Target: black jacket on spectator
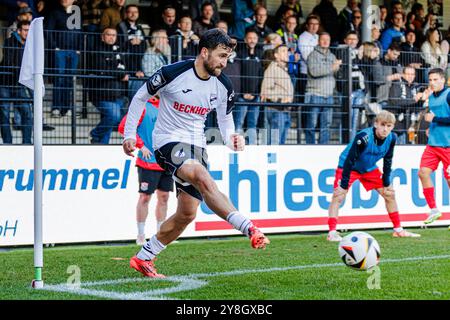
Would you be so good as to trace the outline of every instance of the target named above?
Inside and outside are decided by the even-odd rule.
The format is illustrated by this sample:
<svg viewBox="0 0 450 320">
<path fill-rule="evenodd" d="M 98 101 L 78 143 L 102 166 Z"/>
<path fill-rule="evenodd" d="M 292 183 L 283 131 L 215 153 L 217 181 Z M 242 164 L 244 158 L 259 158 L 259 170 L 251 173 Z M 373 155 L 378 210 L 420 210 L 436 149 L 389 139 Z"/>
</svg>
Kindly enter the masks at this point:
<svg viewBox="0 0 450 320">
<path fill-rule="evenodd" d="M 400 44 L 401 50 L 400 61 L 403 66 L 406 66 L 412 63 L 421 63 L 423 68 L 425 62 L 421 55 L 421 51 L 420 49 L 405 42 Z"/>
<path fill-rule="evenodd" d="M 133 29 L 128 21 L 122 21 L 117 28 L 119 45 L 124 53 L 127 70 L 132 72 L 132 76 L 134 76 L 134 73 L 138 71 L 142 71 L 142 64 L 141 64 L 143 56 L 147 48 L 147 43 L 144 38 L 145 34 L 141 26 L 136 24 Z M 141 43 L 138 45 L 133 45 L 130 40 L 134 37 L 141 38 Z"/>
<path fill-rule="evenodd" d="M 262 60 L 262 51 L 255 47 L 255 54 L 250 54 L 248 49 L 249 48 L 245 47 L 238 51 L 238 58 L 240 59 L 241 67 L 241 75 L 246 78 L 241 84 L 241 93 L 244 94 L 248 93 L 254 95 L 259 95 L 263 75 Z"/>
<path fill-rule="evenodd" d="M 233 51 L 229 59 L 226 67 L 223 71 L 229 78 L 232 83 L 234 91 L 237 95 L 241 93 L 242 93 L 241 82 L 242 73 L 241 72 L 241 62 L 237 57 L 237 52 Z"/>
<path fill-rule="evenodd" d="M 3 59 L 0 65 L 0 72 L 2 73 L 0 76 L 0 85 L 7 86 L 14 86 L 18 85 L 18 82 L 24 47 L 19 39 L 20 38 L 17 33 L 13 33 L 11 37 L 6 39 L 3 45 Z M 2 74 L 5 72 L 6 74 Z"/>
<path fill-rule="evenodd" d="M 54 11 L 50 12 L 48 17 L 47 24 L 47 37 L 50 50 L 51 49 L 60 48 L 58 49 L 75 50 L 82 51 L 82 29 L 69 29 L 67 25 L 67 21 L 73 21 L 72 12 L 68 14 L 62 6 L 58 6 Z"/>
<path fill-rule="evenodd" d="M 313 8 L 312 14 L 319 16 L 321 20 L 320 20 L 323 27 L 325 31 L 329 33 L 331 38 L 331 42 L 334 43 L 339 42 L 339 31 L 338 14 L 337 10 L 334 6 L 332 1 L 328 0 L 322 0 L 318 5 Z"/>
<path fill-rule="evenodd" d="M 371 102 L 375 102 L 376 100 L 376 93 L 377 85 L 374 81 L 374 71 L 375 65 L 377 61 L 376 59 L 372 59 L 365 57 L 363 57 L 363 58 L 359 60 L 359 67 L 363 74 L 365 79 L 366 87 L 366 92 L 368 92 L 370 97 Z"/>
<path fill-rule="evenodd" d="M 89 66 L 88 73 L 92 75 L 101 76 L 101 77 L 91 79 L 88 83 L 90 98 L 91 101 L 94 105 L 100 101 L 113 101 L 122 96 L 126 96 L 127 82 L 121 81 L 121 80 L 126 74 L 125 64 L 124 63 L 118 45 L 108 45 L 102 41 L 96 48 L 97 52 L 92 53 L 89 59 Z"/>
<path fill-rule="evenodd" d="M 274 32 L 271 28 L 266 25 L 262 28 L 259 27 L 255 24 L 246 29 L 246 32 L 251 31 L 253 31 L 257 33 L 258 37 L 258 42 L 260 43 L 264 43 L 264 40 L 267 35 Z"/>
<path fill-rule="evenodd" d="M 335 49 L 336 58 L 342 60 L 342 64 L 339 70 L 336 75 L 337 83 L 336 85 L 337 89 L 341 94 L 346 95 L 348 90 L 348 75 L 349 71 L 348 58 L 349 50 L 346 45 L 342 45 Z M 350 49 L 352 68 L 351 72 L 352 82 L 352 92 L 360 89 L 367 91 L 368 84 L 360 67 L 360 60 L 357 55 L 357 50 Z"/>
</svg>

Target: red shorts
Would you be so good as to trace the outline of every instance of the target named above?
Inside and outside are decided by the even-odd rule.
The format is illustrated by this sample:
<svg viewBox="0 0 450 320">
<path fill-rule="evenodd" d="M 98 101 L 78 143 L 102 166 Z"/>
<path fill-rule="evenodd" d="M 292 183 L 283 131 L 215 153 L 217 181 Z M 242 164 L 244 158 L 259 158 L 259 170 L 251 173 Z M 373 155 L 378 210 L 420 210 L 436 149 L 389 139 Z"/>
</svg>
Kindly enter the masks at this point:
<svg viewBox="0 0 450 320">
<path fill-rule="evenodd" d="M 443 164 L 444 177 L 447 179 L 450 179 L 450 147 L 445 148 L 443 147 L 436 147 L 427 145 L 421 159 L 420 168 L 424 167 L 432 169 L 434 172 L 438 168 L 439 162 L 442 162 Z"/>
<path fill-rule="evenodd" d="M 355 171 L 351 171 L 348 187 L 349 189 L 355 180 L 359 180 L 366 190 L 369 191 L 375 189 L 384 188 L 382 177 L 382 172 L 377 168 L 372 171 L 364 173 L 359 173 Z M 337 168 L 336 171 L 334 184 L 334 188 L 337 188 L 342 178 L 343 168 Z"/>
</svg>

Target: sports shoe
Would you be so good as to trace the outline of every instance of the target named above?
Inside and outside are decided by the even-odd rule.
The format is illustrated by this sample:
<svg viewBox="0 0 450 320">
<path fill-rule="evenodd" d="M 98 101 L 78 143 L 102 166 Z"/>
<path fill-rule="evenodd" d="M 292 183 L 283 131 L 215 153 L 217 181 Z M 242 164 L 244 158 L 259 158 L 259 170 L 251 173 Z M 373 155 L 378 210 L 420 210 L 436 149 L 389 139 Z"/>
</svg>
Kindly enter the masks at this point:
<svg viewBox="0 0 450 320">
<path fill-rule="evenodd" d="M 270 240 L 257 228 L 253 226 L 249 228 L 249 237 L 251 241 L 251 246 L 256 249 L 265 249 L 267 244 L 270 244 Z"/>
<path fill-rule="evenodd" d="M 329 231 L 327 238 L 328 241 L 333 242 L 339 242 L 343 239 L 342 238 L 339 233 L 335 230 L 333 231 Z"/>
<path fill-rule="evenodd" d="M 138 235 L 136 240 L 136 244 L 142 246 L 146 244 L 147 240 L 145 239 L 145 235 Z"/>
<path fill-rule="evenodd" d="M 432 209 L 426 220 L 424 220 L 424 224 L 430 224 L 434 222 L 439 219 L 442 215 L 442 214 L 439 210 L 435 208 L 436 209 Z"/>
<path fill-rule="evenodd" d="M 138 256 L 133 256 L 130 260 L 130 268 L 132 268 L 143 274 L 143 276 L 153 278 L 165 278 L 165 276 L 161 274 L 158 274 L 153 262 L 156 259 L 148 260 L 141 260 L 136 257 Z"/>
<path fill-rule="evenodd" d="M 416 238 L 421 237 L 421 235 L 416 233 L 409 232 L 405 230 L 403 230 L 399 232 L 394 231 L 393 236 L 394 238 L 409 237 Z"/>
</svg>

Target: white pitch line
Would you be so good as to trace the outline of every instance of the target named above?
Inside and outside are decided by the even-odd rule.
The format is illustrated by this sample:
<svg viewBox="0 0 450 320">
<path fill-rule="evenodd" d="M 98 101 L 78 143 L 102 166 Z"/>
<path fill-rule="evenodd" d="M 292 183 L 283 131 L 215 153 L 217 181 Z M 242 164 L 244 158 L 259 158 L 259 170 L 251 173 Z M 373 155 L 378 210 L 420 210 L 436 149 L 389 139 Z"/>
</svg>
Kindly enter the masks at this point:
<svg viewBox="0 0 450 320">
<path fill-rule="evenodd" d="M 163 279 L 143 278 L 131 278 L 82 283 L 81 286 L 86 287 L 123 284 L 123 283 L 138 282 L 165 281 L 179 283 L 178 286 L 173 287 L 127 293 L 103 290 L 99 290 L 83 288 L 78 288 L 68 284 L 46 285 L 40 290 L 44 290 L 100 297 L 105 298 L 121 300 L 160 300 L 175 299 L 164 295 L 184 291 L 191 291 L 206 286 L 208 282 L 197 278 L 206 278 L 224 276 L 232 276 L 253 273 L 282 272 L 284 271 L 310 269 L 315 268 L 340 267 L 345 266 L 341 263 L 332 263 L 328 264 L 316 264 L 285 267 L 278 267 L 263 269 L 252 269 L 236 270 L 225 272 L 205 273 L 171 276 Z M 381 261 L 381 264 L 411 261 L 424 261 L 431 260 L 450 259 L 450 255 L 439 255 L 437 256 L 413 257 L 394 259 L 386 259 Z"/>
</svg>

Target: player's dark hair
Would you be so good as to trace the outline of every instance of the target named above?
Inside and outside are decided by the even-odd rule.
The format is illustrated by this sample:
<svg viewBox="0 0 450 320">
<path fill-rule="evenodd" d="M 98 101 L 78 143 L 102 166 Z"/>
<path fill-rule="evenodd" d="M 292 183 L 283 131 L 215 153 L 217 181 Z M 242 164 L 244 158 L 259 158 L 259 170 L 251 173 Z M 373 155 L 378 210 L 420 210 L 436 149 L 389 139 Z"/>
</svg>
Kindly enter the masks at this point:
<svg viewBox="0 0 450 320">
<path fill-rule="evenodd" d="M 21 21 L 20 20 L 17 24 L 17 29 L 23 29 L 21 28 L 25 25 L 30 25 L 31 23 L 29 21 L 25 20 Z"/>
<path fill-rule="evenodd" d="M 438 74 L 443 78 L 445 78 L 445 73 L 443 69 L 439 68 L 434 68 L 429 71 L 428 75 L 434 74 Z"/>
<path fill-rule="evenodd" d="M 206 48 L 209 50 L 215 50 L 218 46 L 222 46 L 226 48 L 234 49 L 236 42 L 232 40 L 230 36 L 228 36 L 225 32 L 217 28 L 206 31 L 200 39 L 199 46 L 199 52 L 202 48 Z"/>
</svg>

